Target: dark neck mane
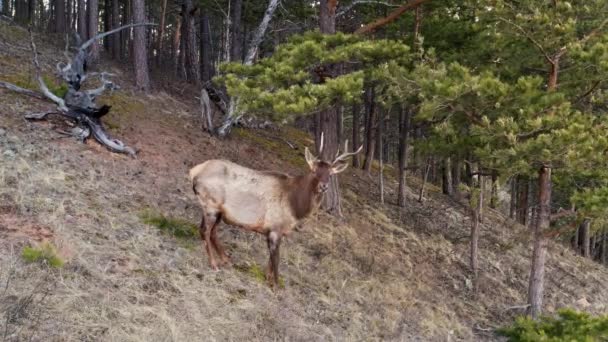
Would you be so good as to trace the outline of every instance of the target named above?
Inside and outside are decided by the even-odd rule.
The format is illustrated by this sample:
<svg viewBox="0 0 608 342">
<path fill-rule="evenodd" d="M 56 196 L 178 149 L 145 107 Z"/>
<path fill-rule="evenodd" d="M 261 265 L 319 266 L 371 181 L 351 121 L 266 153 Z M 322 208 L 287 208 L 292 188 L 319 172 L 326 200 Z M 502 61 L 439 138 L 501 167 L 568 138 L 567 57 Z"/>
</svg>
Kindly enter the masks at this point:
<svg viewBox="0 0 608 342">
<path fill-rule="evenodd" d="M 288 185 L 289 193 L 289 202 L 293 213 L 296 219 L 302 219 L 311 213 L 317 206 L 321 199 L 321 194 L 317 192 L 318 181 L 311 173 L 291 178 Z"/>
</svg>

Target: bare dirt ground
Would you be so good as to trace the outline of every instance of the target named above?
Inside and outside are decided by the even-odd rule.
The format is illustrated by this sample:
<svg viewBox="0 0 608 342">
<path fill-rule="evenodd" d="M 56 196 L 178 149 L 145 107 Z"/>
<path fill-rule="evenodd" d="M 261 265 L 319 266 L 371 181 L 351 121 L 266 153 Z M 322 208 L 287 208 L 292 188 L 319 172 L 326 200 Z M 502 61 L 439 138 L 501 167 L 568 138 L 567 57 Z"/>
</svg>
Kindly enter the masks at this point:
<svg viewBox="0 0 608 342">
<path fill-rule="evenodd" d="M 464 341 L 497 340 L 491 331 L 522 312 L 517 306 L 525 303 L 530 252 L 529 233 L 494 210 L 486 213 L 480 243 L 481 282 L 479 295 L 474 298 L 467 269 L 469 219 L 463 206 L 442 196 L 431 185 L 428 199 L 421 205 L 411 192 L 407 210 L 394 207 L 396 183 L 387 179 L 387 206 L 378 205 L 378 185 L 363 172 L 349 169 L 342 177 L 345 219 L 338 220 L 321 213 L 310 219 L 282 245 L 281 270 L 286 287 L 273 293 L 254 271 L 268 262 L 264 238 L 223 225 L 219 234 L 236 264 L 234 268 L 212 272 L 198 240 L 178 240 L 141 221 L 141 212 L 149 210 L 197 224 L 201 214 L 187 178 L 187 169 L 210 158 L 224 158 L 256 168 L 296 172 L 304 171 L 303 145 L 313 145 L 305 134 L 286 128 L 280 131 L 237 130 L 231 139 L 219 141 L 201 132 L 196 102 L 157 91 L 148 96 L 131 92 L 129 73 L 109 64 L 102 67 L 123 75 L 117 81 L 124 89 L 98 101 L 114 106 L 105 122 L 111 134 L 139 150 L 137 160 L 109 152 L 92 141 L 84 145 L 56 131 L 65 125 L 60 118 L 46 122 L 27 122 L 22 114 L 52 108 L 50 104 L 0 89 L 0 315 L 0 335 L 8 340 L 61 341 L 192 341 L 284 340 L 307 341 L 331 340 Z M 608 311 L 607 269 L 575 255 L 558 244 L 550 245 L 545 302 L 548 313 L 566 305 L 596 313 Z M 31 74 L 30 57 L 23 31 L 0 22 L 0 80 L 27 82 Z M 51 240 L 66 263 L 59 270 L 38 264 L 25 264 L 20 255 L 24 246 Z M 40 43 L 43 64 L 49 73 L 62 54 L 52 47 Z M 292 151 L 280 138 L 288 139 L 299 147 Z M 411 177 L 410 186 L 417 191 L 420 181 Z"/>
</svg>

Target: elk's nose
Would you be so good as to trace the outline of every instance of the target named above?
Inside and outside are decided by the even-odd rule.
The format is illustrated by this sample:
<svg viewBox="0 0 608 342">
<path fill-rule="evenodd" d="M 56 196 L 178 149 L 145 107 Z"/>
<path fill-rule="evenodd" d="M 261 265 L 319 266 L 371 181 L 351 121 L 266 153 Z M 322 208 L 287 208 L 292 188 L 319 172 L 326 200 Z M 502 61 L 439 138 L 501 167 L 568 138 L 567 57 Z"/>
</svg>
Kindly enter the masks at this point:
<svg viewBox="0 0 608 342">
<path fill-rule="evenodd" d="M 321 192 L 325 192 L 327 191 L 329 187 L 328 184 L 320 184 L 319 188 Z"/>
</svg>

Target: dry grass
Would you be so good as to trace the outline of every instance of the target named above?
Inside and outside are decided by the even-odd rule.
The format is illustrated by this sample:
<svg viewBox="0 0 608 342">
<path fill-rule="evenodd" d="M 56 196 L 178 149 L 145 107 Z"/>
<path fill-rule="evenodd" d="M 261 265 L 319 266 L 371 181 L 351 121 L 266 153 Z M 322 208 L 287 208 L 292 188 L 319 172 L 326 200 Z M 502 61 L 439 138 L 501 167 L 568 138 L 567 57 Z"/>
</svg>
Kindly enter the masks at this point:
<svg viewBox="0 0 608 342">
<path fill-rule="evenodd" d="M 416 194 L 409 193 L 407 210 L 395 207 L 395 179 L 387 179 L 387 205 L 379 206 L 376 180 L 356 170 L 348 170 L 343 176 L 345 220 L 338 220 L 319 213 L 283 244 L 281 267 L 285 288 L 273 293 L 260 276 L 268 260 L 264 238 L 223 225 L 218 234 L 237 266 L 212 272 L 197 239 L 186 236 L 187 243 L 156 228 L 162 226 L 194 227 L 200 221 L 200 210 L 186 178 L 189 167 L 210 158 L 227 158 L 252 167 L 289 171 L 301 170 L 302 163 L 294 160 L 310 140 L 286 131 L 253 135 L 251 131 L 221 142 L 200 133 L 197 108 L 163 93 L 145 97 L 145 103 L 125 100 L 131 97 L 127 77 L 119 82 L 126 89 L 105 99 L 117 110 L 111 114 L 112 133 L 140 150 L 137 160 L 110 153 L 93 142 L 82 145 L 53 131 L 53 124 L 24 122 L 19 115 L 46 105 L 0 90 L 0 232 L 11 224 L 2 213 L 52 230 L 51 240 L 66 263 L 60 270 L 22 261 L 19 254 L 26 241 L 6 239 L 0 245 L 0 310 L 12 317 L 8 326 L 11 340 L 102 340 L 106 341 L 273 340 L 317 341 L 322 340 L 408 341 L 495 340 L 483 330 L 507 323 L 519 312 L 508 307 L 525 303 L 529 252 L 527 233 L 492 210 L 486 214 L 480 244 L 482 279 L 478 298 L 472 296 L 467 268 L 469 219 L 463 207 L 441 196 L 436 187 L 428 186 L 427 202 L 415 202 Z M 574 255 L 559 245 L 551 245 L 548 263 L 546 305 L 548 310 L 574 305 L 583 296 L 589 303 L 588 312 L 606 312 L 608 274 L 604 268 Z M 0 76 L 16 73 L 17 67 L 0 52 Z M 142 222 L 141 212 L 153 207 L 156 220 Z M 300 149 L 292 152 L 280 137 L 296 143 Z M 416 191 L 421 183 L 413 177 L 410 184 Z M 45 63 L 49 67 L 56 62 L 49 58 Z M 0 23 L 0 41 L 5 30 Z"/>
</svg>

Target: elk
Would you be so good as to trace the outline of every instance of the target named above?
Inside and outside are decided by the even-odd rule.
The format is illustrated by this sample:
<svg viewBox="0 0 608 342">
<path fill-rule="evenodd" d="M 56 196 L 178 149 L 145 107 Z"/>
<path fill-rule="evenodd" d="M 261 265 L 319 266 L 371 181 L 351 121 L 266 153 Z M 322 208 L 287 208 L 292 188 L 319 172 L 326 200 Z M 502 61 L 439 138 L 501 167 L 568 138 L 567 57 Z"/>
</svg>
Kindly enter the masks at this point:
<svg viewBox="0 0 608 342">
<path fill-rule="evenodd" d="M 270 256 L 265 276 L 271 287 L 278 285 L 279 250 L 282 237 L 291 233 L 296 224 L 318 209 L 324 193 L 329 189 L 330 176 L 344 171 L 348 166 L 348 158 L 362 151 L 362 145 L 356 152 L 336 153 L 334 160 L 330 162 L 318 159 L 305 147 L 305 158 L 310 170 L 305 174 L 295 177 L 286 174 L 268 171 L 260 171 L 248 168 L 226 160 L 209 160 L 192 168 L 189 173 L 195 193 L 202 207 L 203 213 L 199 231 L 212 269 L 219 270 L 212 248 L 220 258 L 220 266 L 230 265 L 231 261 L 217 238 L 216 231 L 220 221 L 251 231 L 265 235 Z M 323 137 L 321 135 L 320 154 L 323 148 Z M 343 151 L 348 151 L 348 140 Z"/>
</svg>

